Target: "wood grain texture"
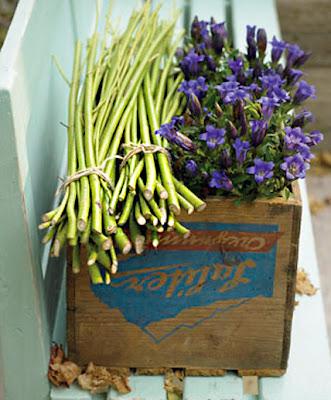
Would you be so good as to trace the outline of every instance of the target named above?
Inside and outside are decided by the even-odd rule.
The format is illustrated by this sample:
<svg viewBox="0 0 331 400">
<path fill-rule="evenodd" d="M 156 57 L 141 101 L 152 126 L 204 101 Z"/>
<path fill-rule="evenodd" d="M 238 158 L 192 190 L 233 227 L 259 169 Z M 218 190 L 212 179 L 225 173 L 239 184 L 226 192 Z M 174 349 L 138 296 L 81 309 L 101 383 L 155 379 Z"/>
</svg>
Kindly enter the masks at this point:
<svg viewBox="0 0 331 400">
<path fill-rule="evenodd" d="M 234 205 L 231 199 L 208 198 L 208 206 L 202 213 L 181 217 L 183 222 L 202 221 L 230 223 L 277 224 L 282 235 L 278 240 L 273 297 L 268 298 L 260 296 L 254 298 L 238 307 L 232 307 L 230 311 L 217 313 L 193 329 L 183 329 L 156 345 L 138 326 L 127 322 L 118 309 L 110 309 L 98 300 L 91 290 L 86 270 L 75 276 L 68 270 L 68 341 L 70 358 L 81 364 L 85 364 L 90 361 L 109 367 L 159 368 L 166 367 L 221 369 L 284 369 L 287 360 L 293 304 L 297 249 L 301 205 L 296 186 L 295 197 L 287 202 L 279 198 L 268 201 L 258 200 L 250 204 L 243 204 L 239 207 Z M 190 308 L 181 311 L 175 318 L 169 318 L 149 325 L 149 329 L 156 334 L 196 320 L 211 315 L 216 306 L 233 306 L 233 300 L 223 300 L 210 305 Z"/>
</svg>

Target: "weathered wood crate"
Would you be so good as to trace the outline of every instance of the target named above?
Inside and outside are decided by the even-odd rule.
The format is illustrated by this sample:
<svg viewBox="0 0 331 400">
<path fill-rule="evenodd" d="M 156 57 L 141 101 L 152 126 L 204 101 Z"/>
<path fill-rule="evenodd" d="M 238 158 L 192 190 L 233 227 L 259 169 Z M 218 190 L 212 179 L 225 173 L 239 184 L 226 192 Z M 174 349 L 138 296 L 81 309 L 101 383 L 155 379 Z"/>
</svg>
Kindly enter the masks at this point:
<svg viewBox="0 0 331 400">
<path fill-rule="evenodd" d="M 67 286 L 68 314 L 68 344 L 70 357 L 82 365 L 90 361 L 106 366 L 147 368 L 180 367 L 191 369 L 232 369 L 251 374 L 266 375 L 280 375 L 286 370 L 289 351 L 291 325 L 294 303 L 295 280 L 301 212 L 301 204 L 298 187 L 294 184 L 294 198 L 288 201 L 283 199 L 261 200 L 236 206 L 232 199 L 210 198 L 205 211 L 190 216 L 184 215 L 180 219 L 193 230 L 191 236 L 185 240 L 174 233 L 163 234 L 158 251 L 150 249 L 141 256 L 131 255 L 120 262 L 119 271 L 114 277 L 111 285 L 90 285 L 87 269 L 75 276 L 69 271 Z"/>
</svg>

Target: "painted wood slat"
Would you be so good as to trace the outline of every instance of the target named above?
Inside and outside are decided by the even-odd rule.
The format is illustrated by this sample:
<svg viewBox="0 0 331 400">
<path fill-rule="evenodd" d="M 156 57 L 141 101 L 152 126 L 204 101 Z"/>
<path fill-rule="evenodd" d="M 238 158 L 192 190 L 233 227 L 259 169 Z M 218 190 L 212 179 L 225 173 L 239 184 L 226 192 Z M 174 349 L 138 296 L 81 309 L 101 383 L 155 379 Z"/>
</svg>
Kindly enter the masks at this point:
<svg viewBox="0 0 331 400">
<path fill-rule="evenodd" d="M 196 14 L 199 18 L 199 20 L 208 20 L 208 22 L 213 15 L 217 22 L 222 22 L 226 20 L 226 14 L 227 0 L 203 0 L 205 1 L 197 0 L 191 0 L 190 3 L 191 13 L 191 17 L 192 21 Z"/>
<path fill-rule="evenodd" d="M 260 378 L 261 399 L 265 400 L 294 399 L 299 398 L 303 400 L 318 399 L 325 400 L 330 397 L 331 387 L 331 370 L 326 328 L 321 295 L 320 290 L 313 298 L 299 298 L 300 303 L 294 313 L 292 336 L 292 342 L 289 361 L 289 367 L 285 376 L 281 378 Z M 233 31 L 236 45 L 243 51 L 246 47 L 245 37 L 246 35 L 245 28 L 247 24 L 265 28 L 270 40 L 273 35 L 280 37 L 280 30 L 274 0 L 255 0 L 251 1 L 233 0 L 232 5 Z M 306 269 L 315 285 L 319 287 L 318 269 L 312 227 L 305 182 L 300 182 L 301 192 L 303 200 L 303 211 L 298 265 Z"/>
<path fill-rule="evenodd" d="M 60 265 L 47 271 L 43 278 L 40 261 L 42 252 L 37 226 L 40 214 L 51 206 L 58 173 L 63 160 L 63 152 L 66 134 L 58 122 L 66 120 L 66 97 L 69 90 L 59 77 L 52 61 L 52 54 L 57 54 L 67 74 L 71 68 L 74 40 L 69 3 L 63 0 L 54 1 L 21 0 L 18 7 L 0 56 L 0 118 L 1 122 L 0 151 L 1 166 L 0 183 L 5 190 L 0 194 L 0 217 L 1 223 L 0 238 L 1 270 L 0 297 L 0 340 L 2 397 L 9 400 L 21 398 L 49 399 L 49 385 L 46 374 L 49 355 L 50 337 L 49 333 L 53 326 L 57 300 L 57 292 L 61 282 Z"/>
<path fill-rule="evenodd" d="M 164 389 L 164 376 L 131 376 L 130 379 L 130 385 L 132 390 L 129 394 L 121 395 L 117 392 L 112 389 L 108 395 L 107 400 L 166 400 L 167 398 L 166 393 Z"/>
</svg>

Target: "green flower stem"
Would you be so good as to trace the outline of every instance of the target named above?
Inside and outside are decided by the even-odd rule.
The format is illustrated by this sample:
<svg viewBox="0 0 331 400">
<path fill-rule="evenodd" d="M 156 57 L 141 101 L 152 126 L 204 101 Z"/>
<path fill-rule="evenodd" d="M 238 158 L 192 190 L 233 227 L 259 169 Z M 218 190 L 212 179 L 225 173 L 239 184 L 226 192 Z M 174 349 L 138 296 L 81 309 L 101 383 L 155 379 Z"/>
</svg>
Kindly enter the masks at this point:
<svg viewBox="0 0 331 400">
<path fill-rule="evenodd" d="M 169 227 L 174 227 L 175 222 L 174 215 L 172 212 L 169 212 L 168 218 L 168 222 L 167 223 Z"/>
<path fill-rule="evenodd" d="M 190 236 L 190 232 L 186 227 L 181 224 L 176 220 L 175 219 L 174 227 L 177 232 L 185 238 L 189 237 Z"/>
<path fill-rule="evenodd" d="M 155 248 L 157 248 L 159 244 L 159 236 L 157 231 L 156 230 L 152 230 L 151 234 L 152 238 L 152 246 Z"/>
<path fill-rule="evenodd" d="M 53 225 L 57 224 L 59 221 L 66 206 L 68 200 L 69 194 L 69 192 L 68 187 L 65 191 L 64 197 L 63 198 L 58 208 L 56 213 L 53 217 L 51 223 Z"/>
<path fill-rule="evenodd" d="M 161 225 L 163 225 L 162 220 L 163 222 L 163 216 L 160 209 L 159 209 L 158 205 L 154 199 L 153 198 L 148 202 L 149 206 L 154 214 L 158 220 L 159 222 L 160 220 Z"/>
<path fill-rule="evenodd" d="M 161 198 L 160 197 L 159 204 L 159 208 L 161 212 L 162 218 L 160 221 L 162 226 L 163 225 L 167 222 L 167 211 L 166 200 Z"/>
<path fill-rule="evenodd" d="M 159 179 L 157 179 L 156 184 L 156 190 L 161 200 L 162 199 L 167 199 L 168 197 L 168 193 L 164 187 L 161 183 Z"/>
<path fill-rule="evenodd" d="M 111 143 L 108 154 L 108 157 L 115 157 L 117 155 L 127 121 L 131 114 L 134 106 L 136 102 L 139 91 L 139 86 L 132 96 L 131 100 L 123 115 L 117 128 L 116 133 Z M 115 172 L 116 160 L 113 158 L 108 162 L 106 167 L 105 172 L 110 178 L 114 184 L 115 178 Z"/>
<path fill-rule="evenodd" d="M 131 138 L 130 136 L 131 143 L 136 144 L 138 143 L 138 129 L 137 131 L 138 126 L 137 113 L 138 108 L 137 103 L 135 103 L 132 111 Z M 130 168 L 130 176 L 132 175 L 136 167 L 137 159 L 137 155 L 135 155 L 131 157 Z"/>
<path fill-rule="evenodd" d="M 172 81 L 172 85 L 170 91 L 168 92 L 163 104 L 162 105 L 162 119 L 161 117 L 162 124 L 166 119 L 170 106 L 173 102 L 174 95 L 178 89 L 179 85 L 183 80 L 184 79 L 183 74 L 180 73 L 174 81 Z"/>
<path fill-rule="evenodd" d="M 155 215 L 151 214 L 150 219 L 149 217 L 150 221 L 155 228 L 157 226 L 159 222 L 157 217 Z"/>
<path fill-rule="evenodd" d="M 90 265 L 88 269 L 90 277 L 92 284 L 96 284 L 94 285 L 100 284 L 104 284 L 103 279 L 98 266 L 95 264 L 91 266 Z"/>
<path fill-rule="evenodd" d="M 180 182 L 175 178 L 173 178 L 173 179 L 177 192 L 183 196 L 188 202 L 192 204 L 197 211 L 201 211 L 205 209 L 206 205 L 206 203 L 200 199 L 191 191 L 181 182 Z"/>
<path fill-rule="evenodd" d="M 142 158 L 139 162 L 137 166 L 134 170 L 130 177 L 129 184 L 129 190 L 134 193 L 136 192 L 136 186 L 137 180 L 142 172 L 144 167 L 144 158 Z"/>
<path fill-rule="evenodd" d="M 42 243 L 45 244 L 52 240 L 56 232 L 57 232 L 58 226 L 52 226 L 44 236 L 42 240 Z"/>
<path fill-rule="evenodd" d="M 89 241 L 91 230 L 91 219 L 88 219 L 87 225 L 86 228 L 82 233 L 80 239 L 80 243 L 86 245 Z"/>
<path fill-rule="evenodd" d="M 133 213 L 131 213 L 130 216 L 129 224 L 130 236 L 134 246 L 136 254 L 140 254 L 143 252 L 144 248 L 145 237 L 142 234 L 137 223 L 136 222 Z"/>
<path fill-rule="evenodd" d="M 42 221 L 45 222 L 51 222 L 52 219 L 55 215 L 58 210 L 59 207 L 55 208 L 55 209 L 48 212 L 42 215 Z"/>
<path fill-rule="evenodd" d="M 98 263 L 99 263 L 104 267 L 109 270 L 111 269 L 111 260 L 108 254 L 104 251 L 99 251 L 97 254 L 97 259 Z"/>
<path fill-rule="evenodd" d="M 191 215 L 194 211 L 194 206 L 181 195 L 182 194 L 177 193 L 178 199 L 181 206 L 182 207 L 187 211 L 188 215 Z"/>
<path fill-rule="evenodd" d="M 76 274 L 80 272 L 80 266 L 81 262 L 80 257 L 80 249 L 78 245 L 77 245 L 73 247 L 72 252 L 72 270 L 74 274 Z"/>
<path fill-rule="evenodd" d="M 97 44 L 97 35 L 94 34 L 90 42 L 90 46 L 88 58 L 86 78 L 84 109 L 85 131 L 85 154 L 87 167 L 95 167 L 95 150 L 93 144 L 93 127 L 92 112 L 93 106 L 92 101 L 93 79 L 93 68 Z M 97 175 L 91 174 L 89 176 L 92 198 L 92 231 L 98 233 L 102 233 L 102 207 L 100 207 L 101 202 L 100 197 L 100 182 Z"/>
<path fill-rule="evenodd" d="M 146 220 L 144 216 L 142 215 L 139 202 L 140 201 L 136 201 L 135 204 L 134 208 L 135 218 L 138 224 L 142 226 L 146 224 Z"/>
<path fill-rule="evenodd" d="M 156 58 L 151 69 L 151 81 L 150 85 L 151 91 L 151 93 L 153 96 L 156 90 L 159 79 L 161 73 L 160 68 L 161 61 L 162 59 L 162 55 L 160 55 L 160 56 Z"/>
<path fill-rule="evenodd" d="M 70 239 L 68 239 L 68 242 L 69 246 L 73 247 L 77 246 L 78 242 L 78 236 L 77 234 L 74 238 Z"/>
<path fill-rule="evenodd" d="M 88 258 L 87 265 L 90 266 L 94 264 L 95 264 L 96 261 L 98 256 L 98 251 L 97 249 L 94 245 L 90 244 L 89 247 Z"/>
<path fill-rule="evenodd" d="M 121 171 L 120 175 L 114 190 L 113 195 L 110 201 L 109 210 L 110 214 L 113 215 L 115 214 L 116 210 L 116 208 L 119 196 L 120 193 L 126 176 L 125 170 L 124 167 Z"/>
<path fill-rule="evenodd" d="M 132 192 L 130 192 L 127 196 L 122 211 L 120 218 L 118 222 L 118 225 L 121 226 L 125 225 L 129 218 L 131 210 L 132 210 L 133 203 L 135 196 L 136 195 Z"/>
<path fill-rule="evenodd" d="M 150 219 L 151 215 L 152 215 L 148 205 L 146 201 L 142 195 L 140 193 L 139 195 L 139 199 L 141 211 L 145 219 Z"/>
<path fill-rule="evenodd" d="M 137 68 L 131 67 L 136 70 L 132 77 L 130 86 L 125 95 L 116 106 L 114 113 L 109 120 L 109 124 L 106 125 L 100 148 L 100 160 L 104 159 L 108 151 L 109 145 L 117 125 L 123 114 L 123 111 L 131 98 L 134 92 L 141 83 L 147 68 L 149 67 L 150 59 L 160 44 L 173 29 L 176 21 L 172 21 L 171 23 L 166 25 L 157 35 L 149 35 L 154 36 L 151 42 L 147 39 L 152 39 L 147 37 L 146 38 L 146 44 L 145 44 L 147 51 L 142 52 L 143 56 L 142 60 Z"/>
<path fill-rule="evenodd" d="M 66 241 L 67 231 L 67 223 L 61 223 L 57 230 L 56 235 L 51 248 L 51 257 L 59 257 L 61 249 L 64 247 Z"/>
<path fill-rule="evenodd" d="M 87 224 L 89 215 L 90 205 L 90 189 L 89 180 L 87 176 L 80 178 L 80 190 L 79 199 L 78 214 L 77 229 L 81 232 L 85 231 Z M 82 121 L 85 89 L 83 88 L 81 93 L 79 102 L 75 117 L 76 149 L 79 167 L 80 171 L 86 169 L 84 146 L 83 136 Z"/>
<path fill-rule="evenodd" d="M 98 245 L 100 249 L 105 250 L 109 250 L 112 245 L 112 239 L 109 237 L 108 237 L 101 233 L 101 234 L 92 233 L 92 239 L 94 242 L 94 243 Z"/>
<path fill-rule="evenodd" d="M 103 223 L 104 229 L 107 234 L 112 234 L 116 232 L 117 226 L 116 220 L 115 217 L 109 214 L 109 200 L 107 196 L 106 195 L 104 200 L 102 204 L 103 210 L 102 209 L 103 215 Z"/>
<path fill-rule="evenodd" d="M 122 229 L 118 227 L 117 231 L 114 236 L 115 241 L 119 249 L 122 254 L 128 254 L 131 250 L 132 246 L 130 241 L 127 236 Z"/>
<path fill-rule="evenodd" d="M 143 193 L 145 198 L 149 200 L 153 197 L 156 183 L 156 169 L 154 159 L 154 155 L 149 153 L 150 154 L 144 154 L 145 161 L 146 175 L 146 182 L 145 189 Z M 139 105 L 138 109 L 139 121 L 141 138 L 143 143 L 147 145 L 151 145 L 148 122 L 147 119 L 145 103 L 144 98 L 142 93 L 140 92 L 138 102 Z"/>
<path fill-rule="evenodd" d="M 158 123 L 160 124 L 161 111 L 161 107 L 164 100 L 164 97 L 166 86 L 167 81 L 170 69 L 172 67 L 173 63 L 173 59 L 176 51 L 178 47 L 179 41 L 181 40 L 181 36 L 175 43 L 172 47 L 167 58 L 167 61 L 164 67 L 159 81 L 158 84 L 157 96 L 155 104 L 156 116 L 160 116 L 159 117 Z"/>
<path fill-rule="evenodd" d="M 162 183 L 166 190 L 168 194 L 168 202 L 170 210 L 174 212 L 177 216 L 180 212 L 180 208 L 177 196 L 172 178 L 173 178 L 168 158 L 165 154 L 159 152 L 157 155 L 159 167 L 161 173 Z M 155 134 L 155 130 L 158 129 L 157 119 L 156 114 L 154 103 L 151 94 L 150 85 L 150 81 L 147 75 L 144 84 L 144 91 L 148 114 L 148 118 L 152 131 L 151 137 L 154 144 L 161 146 L 162 144 L 161 137 Z"/>
<path fill-rule="evenodd" d="M 126 173 L 125 176 L 124 182 L 121 190 L 119 196 L 119 201 L 122 202 L 124 201 L 127 195 L 128 184 L 128 180 L 129 181 L 127 168 L 125 168 Z"/>
<path fill-rule="evenodd" d="M 117 272 L 118 264 L 118 262 L 115 248 L 113 245 L 110 249 L 110 253 L 112 262 L 111 269 L 111 273 L 114 274 Z"/>
</svg>

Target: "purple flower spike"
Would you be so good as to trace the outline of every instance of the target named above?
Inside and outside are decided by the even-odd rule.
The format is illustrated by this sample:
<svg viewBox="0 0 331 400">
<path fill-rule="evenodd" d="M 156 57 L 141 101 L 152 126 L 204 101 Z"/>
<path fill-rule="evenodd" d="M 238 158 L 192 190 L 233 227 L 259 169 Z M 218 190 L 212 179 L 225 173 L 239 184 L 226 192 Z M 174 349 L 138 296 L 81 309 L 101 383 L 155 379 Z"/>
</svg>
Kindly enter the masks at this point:
<svg viewBox="0 0 331 400">
<path fill-rule="evenodd" d="M 254 120 L 249 122 L 252 130 L 252 141 L 254 146 L 256 147 L 260 144 L 261 144 L 266 134 L 267 126 L 267 122 L 264 120 Z"/>
<path fill-rule="evenodd" d="M 306 81 L 303 80 L 298 83 L 298 88 L 294 96 L 293 100 L 294 104 L 300 104 L 310 97 L 314 99 L 316 98 L 315 93 L 315 88 L 313 85 L 309 85 Z"/>
<path fill-rule="evenodd" d="M 305 177 L 306 167 L 304 160 L 300 154 L 294 154 L 296 155 L 292 156 L 285 157 L 284 161 L 280 166 L 280 168 L 286 172 L 286 178 L 290 180 L 293 180 L 297 178 L 303 178 Z"/>
<path fill-rule="evenodd" d="M 286 68 L 291 68 L 295 65 L 297 60 L 301 58 L 305 54 L 303 50 L 296 44 L 288 44 L 287 47 L 287 57 Z"/>
<path fill-rule="evenodd" d="M 303 73 L 301 70 L 293 69 L 289 69 L 287 73 L 287 83 L 290 85 L 295 85 L 298 81 L 303 75 Z"/>
<path fill-rule="evenodd" d="M 307 145 L 311 147 L 312 146 L 316 145 L 322 141 L 323 141 L 324 137 L 324 135 L 318 130 L 314 130 L 308 135 L 307 140 Z"/>
<path fill-rule="evenodd" d="M 227 32 L 225 28 L 225 22 L 221 22 L 223 23 L 211 23 L 212 42 L 212 46 L 214 50 L 217 54 L 221 54 L 224 46 L 224 42 L 227 37 Z"/>
<path fill-rule="evenodd" d="M 274 163 L 270 161 L 271 162 L 266 162 L 258 158 L 255 158 L 254 162 L 254 166 L 247 168 L 247 173 L 254 175 L 255 179 L 255 181 L 259 184 L 268 179 L 272 178 L 273 176 Z"/>
<path fill-rule="evenodd" d="M 273 64 L 274 63 L 278 63 L 286 47 L 286 43 L 284 41 L 278 40 L 277 40 L 275 36 L 274 36 L 271 42 L 270 42 L 272 46 L 272 53 L 271 55 Z"/>
<path fill-rule="evenodd" d="M 310 122 L 313 122 L 314 120 L 313 114 L 309 111 L 305 110 L 303 110 L 295 116 L 294 121 L 293 119 L 292 127 L 301 127 L 301 128 L 306 124 Z"/>
<path fill-rule="evenodd" d="M 247 57 L 249 61 L 254 60 L 256 57 L 256 42 L 255 38 L 256 26 L 251 26 L 247 25 L 246 28 L 246 39 L 248 47 L 247 52 Z"/>
<path fill-rule="evenodd" d="M 198 42 L 202 40 L 204 36 L 208 35 L 208 28 L 207 28 L 209 24 L 207 21 L 199 21 L 198 17 L 196 15 L 191 25 L 191 35 L 194 40 Z"/>
<path fill-rule="evenodd" d="M 285 130 L 286 136 L 285 134 L 284 141 L 287 149 L 290 150 L 297 150 L 299 149 L 301 145 L 306 145 L 307 141 L 307 138 L 303 132 L 300 127 L 290 128 L 292 127 L 286 127 Z"/>
<path fill-rule="evenodd" d="M 261 57 L 263 57 L 265 53 L 267 46 L 267 35 L 265 29 L 261 28 L 257 30 L 257 45 L 260 58 Z"/>
<path fill-rule="evenodd" d="M 262 112 L 263 118 L 265 121 L 269 121 L 271 119 L 274 109 L 279 106 L 279 102 L 274 98 L 268 97 L 262 97 L 261 96 L 260 101 L 262 105 Z"/>
<path fill-rule="evenodd" d="M 241 57 L 239 57 L 235 60 L 229 60 L 228 63 L 229 66 L 234 75 L 238 75 L 242 70 L 244 65 L 243 61 Z"/>
<path fill-rule="evenodd" d="M 217 128 L 211 125 L 207 125 L 206 128 L 206 132 L 203 133 L 199 135 L 200 140 L 206 141 L 208 148 L 213 149 L 214 149 L 219 145 L 223 144 L 225 140 L 224 135 L 225 137 L 225 129 L 221 128 Z"/>
<path fill-rule="evenodd" d="M 227 191 L 231 191 L 233 188 L 233 184 L 224 171 L 216 171 L 212 172 L 212 178 L 209 183 L 209 186 L 212 188 L 222 189 Z"/>
<path fill-rule="evenodd" d="M 191 141 L 191 139 L 176 130 L 175 125 L 175 121 L 172 120 L 170 123 L 163 124 L 155 133 L 160 135 L 165 138 L 170 142 L 178 145 L 181 147 L 185 150 L 189 151 L 193 151 L 196 149 L 196 145 Z"/>
<path fill-rule="evenodd" d="M 198 167 L 195 161 L 194 160 L 191 160 L 187 161 L 185 168 L 188 173 L 188 174 L 193 176 L 198 171 Z"/>
<path fill-rule="evenodd" d="M 190 77 L 191 76 L 197 76 L 199 73 L 201 69 L 200 63 L 204 61 L 205 57 L 204 55 L 200 55 L 196 53 L 193 49 L 191 49 L 187 56 L 184 57 L 180 64 L 182 70 L 184 74 L 186 79 Z"/>
<path fill-rule="evenodd" d="M 304 52 L 304 54 L 303 54 L 298 58 L 294 64 L 295 67 L 301 67 L 310 57 L 312 53 L 310 52 Z"/>
<path fill-rule="evenodd" d="M 208 85 L 206 83 L 206 79 L 203 77 L 198 77 L 196 80 L 184 81 L 181 84 L 178 90 L 179 92 L 183 92 L 187 97 L 189 99 L 191 94 L 194 94 L 201 101 L 208 89 Z"/>
<path fill-rule="evenodd" d="M 202 114 L 202 108 L 200 102 L 198 98 L 195 94 L 192 93 L 189 98 L 188 105 L 188 107 L 194 117 L 200 117 Z"/>
<path fill-rule="evenodd" d="M 243 164 L 246 158 L 247 153 L 248 149 L 249 151 L 250 145 L 248 141 L 243 141 L 238 138 L 237 138 L 233 144 L 234 145 L 232 145 L 235 150 L 236 158 L 239 164 Z"/>
<path fill-rule="evenodd" d="M 228 168 L 232 165 L 232 161 L 230 151 L 229 149 L 225 149 L 221 151 L 220 164 L 222 168 Z"/>
</svg>

